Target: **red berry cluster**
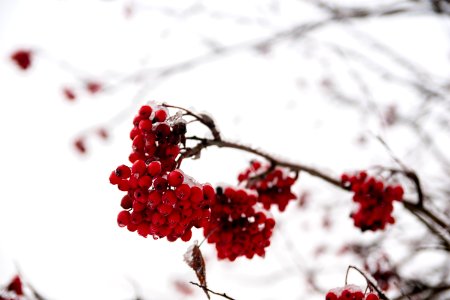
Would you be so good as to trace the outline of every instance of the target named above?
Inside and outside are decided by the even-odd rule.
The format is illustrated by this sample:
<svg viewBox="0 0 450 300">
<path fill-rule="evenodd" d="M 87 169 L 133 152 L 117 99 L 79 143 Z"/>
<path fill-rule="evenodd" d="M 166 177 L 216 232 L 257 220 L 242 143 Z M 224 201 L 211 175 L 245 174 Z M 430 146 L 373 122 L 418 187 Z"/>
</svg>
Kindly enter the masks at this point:
<svg viewBox="0 0 450 300">
<path fill-rule="evenodd" d="M 358 227 L 363 231 L 370 230 L 374 231 L 385 228 L 388 223 L 393 224 L 395 221 L 392 215 L 393 209 L 393 201 L 396 200 L 400 201 L 403 197 L 403 188 L 399 185 L 393 186 L 389 185 L 385 186 L 382 181 L 377 180 L 373 177 L 368 176 L 366 172 L 363 171 L 356 175 L 342 174 L 341 181 L 344 187 L 351 189 L 354 193 L 353 200 L 359 204 L 359 207 L 357 211 L 352 213 L 351 216 L 354 221 L 354 225 Z"/>
<path fill-rule="evenodd" d="M 20 69 L 24 70 L 28 69 L 31 65 L 32 59 L 32 52 L 29 50 L 20 49 L 12 53 L 10 58 Z"/>
<path fill-rule="evenodd" d="M 297 179 L 291 176 L 281 168 L 270 169 L 270 165 L 263 165 L 257 161 L 252 161 L 249 168 L 239 174 L 238 179 L 239 183 L 244 183 L 246 187 L 257 191 L 258 195 L 258 202 L 262 203 L 265 209 L 269 209 L 273 205 L 278 205 L 279 211 L 284 211 L 290 200 L 296 199 L 296 195 L 292 193 L 291 188 Z"/>
<path fill-rule="evenodd" d="M 219 259 L 228 259 L 233 262 L 238 256 L 245 256 L 250 259 L 255 255 L 264 256 L 266 247 L 270 245 L 270 240 L 275 223 L 274 219 L 268 217 L 262 212 L 257 212 L 254 207 L 257 201 L 257 196 L 250 191 L 228 187 L 223 190 L 220 186 L 216 190 L 216 200 L 211 209 L 211 219 L 208 225 L 204 229 L 204 234 L 208 239 L 208 243 L 215 243 Z"/>
<path fill-rule="evenodd" d="M 368 259 L 364 264 L 364 269 L 368 271 L 372 277 L 376 280 L 377 284 L 382 290 L 387 291 L 391 287 L 392 281 L 399 278 L 398 272 L 397 272 L 396 268 L 392 266 L 387 256 L 384 255 L 376 260 L 371 262 Z"/>
<path fill-rule="evenodd" d="M 110 175 L 110 183 L 118 186 L 119 190 L 126 192 L 126 195 L 122 198 L 121 205 L 124 210 L 119 213 L 117 221 L 120 227 L 126 227 L 131 231 L 136 231 L 144 237 L 150 235 L 156 238 L 166 237 L 170 241 L 174 241 L 180 238 L 184 241 L 190 240 L 192 235 L 191 227 L 204 227 L 210 218 L 210 202 L 214 201 L 215 193 L 214 188 L 209 185 L 198 185 L 186 177 L 181 170 L 176 169 L 177 163 L 176 159 L 180 151 L 180 143 L 184 142 L 184 135 L 186 131 L 185 123 L 181 120 L 167 118 L 167 112 L 162 107 L 145 105 L 141 107 L 138 114 L 134 119 L 134 127 L 129 135 L 132 140 L 133 151 L 129 157 L 132 166 L 120 165 Z"/>
<path fill-rule="evenodd" d="M 5 288 L 4 292 L 0 290 L 0 300 L 16 300 L 21 299 L 21 298 L 24 294 L 22 281 L 18 275 L 15 275 L 10 282 Z"/>
<path fill-rule="evenodd" d="M 326 294 L 325 299 L 328 300 L 379 300 L 379 298 L 377 294 L 373 293 L 364 294 L 361 289 L 361 288 L 355 285 L 348 285 L 339 288 L 335 288 L 331 290 Z"/>
</svg>

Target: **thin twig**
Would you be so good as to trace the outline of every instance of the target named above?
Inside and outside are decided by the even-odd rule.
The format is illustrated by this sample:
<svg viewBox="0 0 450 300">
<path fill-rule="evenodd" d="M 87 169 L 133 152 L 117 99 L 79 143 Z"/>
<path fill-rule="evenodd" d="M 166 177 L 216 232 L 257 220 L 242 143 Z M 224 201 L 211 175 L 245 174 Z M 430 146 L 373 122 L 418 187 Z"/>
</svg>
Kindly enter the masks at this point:
<svg viewBox="0 0 450 300">
<path fill-rule="evenodd" d="M 236 300 L 236 299 L 229 296 L 225 293 L 221 293 L 215 292 L 206 287 L 194 282 L 190 281 L 190 283 L 203 289 L 208 291 L 208 292 L 213 294 L 216 295 L 220 296 L 224 298 L 232 300 Z"/>
<path fill-rule="evenodd" d="M 203 124 L 207 127 L 208 127 L 212 134 L 215 140 L 219 140 L 221 139 L 220 134 L 214 122 L 209 116 L 202 114 L 203 115 L 197 114 L 195 113 L 190 110 L 177 106 L 171 105 L 164 103 L 161 105 L 164 106 L 168 108 L 174 108 L 179 109 L 185 111 L 187 115 L 190 115 Z"/>
<path fill-rule="evenodd" d="M 381 300 L 389 300 L 389 299 L 377 285 L 377 284 L 370 279 L 365 273 L 355 266 L 349 265 L 347 269 L 345 280 L 345 284 L 347 285 L 347 281 L 350 268 L 355 270 L 363 276 L 366 280 L 367 284 L 377 292 Z"/>
</svg>

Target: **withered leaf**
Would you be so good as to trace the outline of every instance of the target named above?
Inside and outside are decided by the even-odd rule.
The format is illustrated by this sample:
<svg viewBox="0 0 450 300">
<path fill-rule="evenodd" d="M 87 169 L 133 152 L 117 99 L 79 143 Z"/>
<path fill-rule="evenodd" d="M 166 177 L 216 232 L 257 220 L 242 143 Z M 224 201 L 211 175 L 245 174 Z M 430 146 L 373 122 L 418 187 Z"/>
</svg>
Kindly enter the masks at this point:
<svg viewBox="0 0 450 300">
<path fill-rule="evenodd" d="M 195 241 L 194 244 L 190 246 L 184 255 L 184 259 L 188 266 L 192 268 L 196 274 L 200 284 L 203 288 L 209 300 L 210 296 L 207 289 L 206 274 L 205 262 L 200 249 Z"/>
</svg>

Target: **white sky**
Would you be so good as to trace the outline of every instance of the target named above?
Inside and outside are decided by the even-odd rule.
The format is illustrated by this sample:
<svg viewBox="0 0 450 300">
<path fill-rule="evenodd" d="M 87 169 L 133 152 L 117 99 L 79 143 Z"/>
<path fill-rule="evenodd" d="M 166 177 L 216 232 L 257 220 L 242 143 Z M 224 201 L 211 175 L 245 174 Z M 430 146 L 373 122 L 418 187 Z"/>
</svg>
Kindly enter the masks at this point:
<svg viewBox="0 0 450 300">
<path fill-rule="evenodd" d="M 163 66 L 208 52 L 200 38 L 214 39 L 226 45 L 254 39 L 291 26 L 296 20 L 313 19 L 313 10 L 301 7 L 296 1 L 285 1 L 276 15 L 269 13 L 269 1 L 226 1 L 211 1 L 211 10 L 270 20 L 268 25 L 243 25 L 226 18 L 222 19 L 200 15 L 185 19 L 170 17 L 153 8 L 167 5 L 176 9 L 189 6 L 183 1 L 151 1 L 153 9 L 140 9 L 130 20 L 123 17 L 124 1 L 28 1 L 0 0 L 0 136 L 1 142 L 0 171 L 0 285 L 14 275 L 16 262 L 28 280 L 49 299 L 130 299 L 134 293 L 129 280 L 137 282 L 145 299 L 184 299 L 173 290 L 172 280 L 195 280 L 194 275 L 182 261 L 182 256 L 190 243 L 147 240 L 116 226 L 121 194 L 107 182 L 110 171 L 126 161 L 131 148 L 128 139 L 132 113 L 114 127 L 111 141 L 105 143 L 92 139 L 88 157 L 80 157 L 72 149 L 72 141 L 83 129 L 104 123 L 130 103 L 141 83 L 122 85 L 118 89 L 93 97 L 83 94 L 73 103 L 67 103 L 59 91 L 64 84 L 77 86 L 77 79 L 54 62 L 63 59 L 82 71 L 76 75 L 85 79 L 131 73 L 145 63 L 150 66 Z M 415 135 L 401 128 L 383 131 L 375 112 L 368 110 L 365 115 L 343 107 L 324 97 L 316 83 L 329 74 L 342 74 L 343 65 L 328 51 L 311 45 L 314 41 L 323 40 L 359 47 L 337 26 L 313 36 L 315 40 L 279 46 L 265 57 L 251 50 L 238 52 L 176 75 L 152 87 L 140 101 L 156 100 L 209 112 L 215 119 L 224 136 L 250 144 L 289 159 L 329 170 L 334 174 L 375 164 L 391 163 L 389 155 L 367 132 L 382 133 L 397 154 L 412 164 L 422 165 L 427 156 L 413 152 Z M 346 265 L 355 262 L 351 256 L 343 256 L 337 262 L 330 249 L 326 258 L 314 260 L 310 258 L 317 244 L 337 249 L 346 241 L 358 238 L 369 240 L 380 235 L 368 233 L 362 236 L 347 217 L 351 207 L 349 195 L 338 191 L 326 184 L 302 175 L 296 191 L 311 190 L 314 202 L 306 213 L 292 205 L 280 220 L 284 234 L 276 234 L 265 259 L 241 260 L 232 264 L 216 261 L 213 245 L 202 246 L 207 258 L 208 277 L 212 289 L 225 292 L 239 299 L 281 299 L 321 299 L 320 295 L 310 297 L 296 268 L 286 278 L 262 284 L 260 279 L 294 265 L 282 236 L 293 240 L 302 258 L 298 259 L 302 267 L 331 268 L 320 280 L 324 287 L 332 288 L 342 283 Z M 448 24 L 420 16 L 392 21 L 363 23 L 359 29 L 367 30 L 443 77 L 448 77 Z M 201 160 L 185 163 L 183 170 L 201 181 L 235 183 L 236 176 L 251 156 L 232 151 L 210 149 L 205 152 Z M 412 92 L 373 80 L 372 90 L 381 108 L 393 103 L 407 114 L 417 106 L 417 99 L 409 98 Z M 20 46 L 31 47 L 41 54 L 28 72 L 20 72 L 8 60 L 11 52 Z M 324 206 L 335 206 L 337 227 L 329 233 L 319 229 Z M 360 133 L 369 138 L 368 144 L 361 148 L 355 142 Z M 394 230 L 400 231 L 412 221 L 406 216 Z M 191 299 L 203 299 L 202 291 L 197 291 Z M 338 79 L 351 88 L 345 76 Z M 423 168 L 425 176 L 436 170 Z M 401 248 L 392 255 L 402 256 Z M 391 62 L 383 62 L 388 68 L 393 67 Z M 413 23 L 415 35 L 409 35 Z M 199 231 L 193 239 L 202 239 Z"/>
</svg>

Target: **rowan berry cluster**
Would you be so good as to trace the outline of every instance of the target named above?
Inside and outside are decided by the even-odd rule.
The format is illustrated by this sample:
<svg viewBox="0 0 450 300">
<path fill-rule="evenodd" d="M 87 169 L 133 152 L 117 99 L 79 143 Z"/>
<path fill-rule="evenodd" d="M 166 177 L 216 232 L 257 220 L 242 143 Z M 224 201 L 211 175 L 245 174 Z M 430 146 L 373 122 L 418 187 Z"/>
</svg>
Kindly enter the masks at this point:
<svg viewBox="0 0 450 300">
<path fill-rule="evenodd" d="M 24 70 L 28 69 L 31 65 L 32 59 L 32 52 L 29 50 L 19 49 L 12 53 L 10 57 L 13 62 L 21 69 Z"/>
<path fill-rule="evenodd" d="M 393 209 L 393 201 L 396 200 L 400 201 L 403 197 L 403 188 L 399 185 L 392 186 L 390 185 L 386 185 L 381 181 L 375 179 L 374 177 L 368 176 L 366 172 L 362 171 L 355 175 L 342 174 L 341 179 L 342 185 L 354 192 L 353 200 L 359 204 L 359 207 L 357 211 L 352 213 L 351 216 L 354 221 L 354 225 L 358 227 L 363 231 L 370 230 L 374 231 L 385 228 L 387 224 L 393 224 L 395 220 L 392 215 Z"/>
<path fill-rule="evenodd" d="M 0 300 L 16 300 L 21 299 L 21 298 L 24 294 L 22 281 L 18 275 L 17 275 L 12 278 L 12 279 L 8 285 L 4 288 L 4 291 L 0 289 Z"/>
<path fill-rule="evenodd" d="M 355 285 L 345 285 L 347 286 L 332 289 L 326 294 L 325 299 L 328 300 L 379 300 L 379 299 L 378 295 L 374 293 L 370 293 L 366 294 L 362 291 L 360 287 Z"/>
<path fill-rule="evenodd" d="M 239 174 L 238 179 L 239 182 L 249 188 L 257 191 L 258 195 L 257 201 L 263 204 L 264 208 L 268 210 L 273 205 L 277 205 L 280 211 L 284 211 L 290 200 L 296 199 L 296 195 L 292 193 L 291 188 L 297 179 L 291 176 L 281 168 L 271 168 L 269 164 L 263 165 L 258 161 L 252 161 L 249 168 Z"/>
<path fill-rule="evenodd" d="M 169 118 L 166 110 L 162 107 L 145 105 L 139 111 L 133 122 L 134 126 L 130 133 L 133 151 L 128 158 L 133 166 L 120 165 L 113 171 L 109 177 L 111 184 L 117 185 L 119 190 L 126 192 L 121 201 L 121 205 L 124 210 L 119 213 L 117 220 L 120 227 L 124 227 L 145 237 L 149 235 L 156 239 L 166 237 L 170 241 L 174 241 L 180 238 L 184 241 L 190 240 L 192 235 L 192 227 L 204 227 L 210 218 L 210 203 L 214 200 L 215 192 L 213 186 L 195 184 L 193 180 L 187 177 L 181 170 L 177 169 L 177 157 L 180 152 L 180 146 L 185 140 L 186 127 L 184 121 L 175 117 Z"/>
<path fill-rule="evenodd" d="M 228 259 L 233 262 L 238 256 L 245 256 L 250 259 L 255 255 L 264 256 L 266 247 L 270 245 L 270 240 L 275 223 L 274 219 L 268 217 L 262 212 L 257 212 L 254 207 L 257 202 L 257 196 L 254 192 L 230 187 L 224 188 L 218 187 L 216 190 L 216 200 L 212 206 L 210 223 L 204 228 L 204 234 L 208 239 L 208 243 L 215 243 L 219 259 Z"/>
</svg>

